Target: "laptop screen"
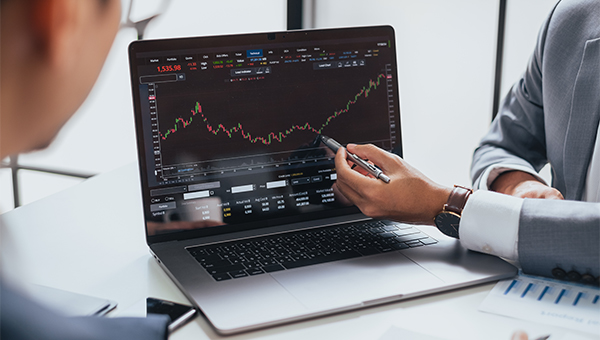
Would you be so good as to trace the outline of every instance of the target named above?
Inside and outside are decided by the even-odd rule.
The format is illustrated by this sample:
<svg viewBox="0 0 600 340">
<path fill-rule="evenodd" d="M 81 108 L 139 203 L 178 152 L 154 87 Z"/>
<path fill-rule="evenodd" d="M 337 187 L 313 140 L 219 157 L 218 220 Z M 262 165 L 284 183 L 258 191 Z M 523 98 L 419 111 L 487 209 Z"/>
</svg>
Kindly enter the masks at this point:
<svg viewBox="0 0 600 340">
<path fill-rule="evenodd" d="M 282 32 L 133 42 L 130 46 L 130 61 L 143 200 L 148 240 L 161 240 L 170 235 L 193 237 L 359 213 L 336 189 L 335 155 L 315 138 L 321 133 L 342 143 L 370 143 L 401 155 L 399 104 L 393 29 L 388 26 L 358 28 Z"/>
</svg>

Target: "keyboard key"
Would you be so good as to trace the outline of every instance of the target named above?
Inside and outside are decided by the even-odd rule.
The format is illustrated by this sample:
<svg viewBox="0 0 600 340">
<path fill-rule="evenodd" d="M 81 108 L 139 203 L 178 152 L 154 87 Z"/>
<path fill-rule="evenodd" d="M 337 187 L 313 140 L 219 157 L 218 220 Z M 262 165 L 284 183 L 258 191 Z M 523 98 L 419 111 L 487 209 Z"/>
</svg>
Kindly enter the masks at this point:
<svg viewBox="0 0 600 340">
<path fill-rule="evenodd" d="M 411 225 L 405 224 L 397 224 L 396 226 L 400 229 L 414 229 Z"/>
<path fill-rule="evenodd" d="M 236 278 L 245 277 L 249 275 L 243 270 L 237 270 L 239 271 L 235 271 L 229 272 L 229 274 L 232 278 Z"/>
<path fill-rule="evenodd" d="M 339 252 L 343 252 L 351 250 L 353 250 L 353 248 L 349 245 L 341 245 L 337 247 L 337 249 Z"/>
<path fill-rule="evenodd" d="M 246 268 L 257 268 L 263 266 L 258 261 L 254 261 L 252 262 L 245 262 L 243 263 Z"/>
<path fill-rule="evenodd" d="M 294 262 L 294 259 L 289 256 L 281 256 L 283 257 L 279 257 L 275 258 L 276 261 L 282 264 L 284 263 L 293 262 Z"/>
<path fill-rule="evenodd" d="M 242 262 L 242 260 L 238 257 L 230 257 L 232 258 L 228 258 L 228 261 L 232 264 L 237 264 Z"/>
<path fill-rule="evenodd" d="M 378 250 L 381 252 L 387 252 L 395 250 L 391 245 L 383 245 L 385 246 L 381 246 L 377 247 L 377 251 Z"/>
<path fill-rule="evenodd" d="M 296 261 L 307 258 L 306 254 L 295 254 L 293 255 L 289 256 Z"/>
<path fill-rule="evenodd" d="M 398 244 L 391 245 L 391 247 L 397 250 L 406 249 L 410 247 L 404 243 L 396 243 Z"/>
<path fill-rule="evenodd" d="M 209 262 L 201 262 L 201 264 L 204 268 L 208 269 L 216 267 L 222 267 L 231 265 L 231 263 L 229 261 L 225 260 L 219 260 L 221 261 Z"/>
<path fill-rule="evenodd" d="M 379 233 L 382 233 L 387 232 L 382 228 L 378 227 L 374 227 L 369 229 L 370 232 L 375 234 Z"/>
<path fill-rule="evenodd" d="M 217 254 L 212 254 L 210 255 L 197 255 L 196 257 L 197 261 L 202 263 L 205 262 L 209 262 L 207 263 L 222 261 L 223 259 Z"/>
<path fill-rule="evenodd" d="M 253 255 L 253 253 L 247 249 L 245 249 L 237 251 L 237 253 L 240 258 L 244 257 L 248 255 Z"/>
<path fill-rule="evenodd" d="M 332 256 L 330 255 L 338 253 L 340 252 L 335 249 L 323 249 L 325 250 L 321 250 L 321 253 L 326 256 Z"/>
<path fill-rule="evenodd" d="M 413 241 L 407 242 L 407 245 L 412 248 L 416 247 L 423 246 L 423 242 L 422 244 L 421 242 L 417 240 L 418 241 Z"/>
<path fill-rule="evenodd" d="M 237 265 L 231 265 L 218 267 L 214 267 L 206 268 L 207 271 L 211 274 L 223 273 L 232 271 L 241 270 L 245 269 L 243 265 L 239 264 L 235 264 Z"/>
<path fill-rule="evenodd" d="M 434 244 L 438 241 L 432 238 L 426 238 L 424 239 L 420 239 L 420 243 L 421 242 L 426 245 Z"/>
<path fill-rule="evenodd" d="M 228 252 L 233 252 L 239 249 L 235 244 L 228 244 L 230 245 L 223 246 L 223 249 Z"/>
<path fill-rule="evenodd" d="M 401 236 L 413 234 L 421 232 L 415 228 L 410 228 L 406 229 L 393 231 L 395 232 L 393 233 L 399 236 Z"/>
<path fill-rule="evenodd" d="M 228 273 L 218 273 L 220 274 L 216 274 L 212 275 L 215 280 L 218 281 L 222 281 L 231 279 L 231 275 L 230 277 Z"/>
<path fill-rule="evenodd" d="M 379 234 L 380 237 L 387 238 L 396 237 L 396 233 L 386 232 L 384 233 Z"/>
<path fill-rule="evenodd" d="M 197 257 L 195 256 L 202 255 L 208 255 L 206 251 L 200 247 L 196 247 L 192 248 L 188 248 L 188 250 L 192 256 Z"/>
<path fill-rule="evenodd" d="M 263 259 L 269 259 L 273 257 L 274 257 L 272 253 L 269 251 L 267 252 L 260 253 L 260 255 L 261 255 Z"/>
<path fill-rule="evenodd" d="M 279 249 L 276 251 L 279 256 L 284 256 L 292 254 L 292 252 L 286 249 Z"/>
<path fill-rule="evenodd" d="M 416 233 L 418 234 L 414 234 L 403 236 L 401 236 L 397 237 L 398 240 L 403 242 L 407 242 L 422 239 L 427 238 L 428 236 L 422 233 Z"/>
<path fill-rule="evenodd" d="M 377 254 L 381 252 L 374 247 L 367 247 L 369 248 L 358 249 L 359 252 L 364 256 L 375 254 Z"/>
<path fill-rule="evenodd" d="M 268 273 L 273 272 L 284 270 L 285 268 L 279 264 L 275 264 L 275 265 L 264 266 L 262 269 L 266 272 Z"/>
<path fill-rule="evenodd" d="M 255 268 L 253 269 L 249 269 L 248 268 L 247 273 L 252 276 L 262 274 L 265 272 L 261 269 L 259 268 Z"/>
<path fill-rule="evenodd" d="M 403 243 L 401 241 L 394 237 L 395 238 L 390 238 L 383 240 L 383 244 L 386 245 L 391 245 L 399 243 Z"/>
<path fill-rule="evenodd" d="M 269 258 L 268 259 L 264 259 L 259 261 L 261 265 L 261 267 L 266 266 L 277 264 L 279 263 L 274 260 L 275 259 Z"/>
</svg>

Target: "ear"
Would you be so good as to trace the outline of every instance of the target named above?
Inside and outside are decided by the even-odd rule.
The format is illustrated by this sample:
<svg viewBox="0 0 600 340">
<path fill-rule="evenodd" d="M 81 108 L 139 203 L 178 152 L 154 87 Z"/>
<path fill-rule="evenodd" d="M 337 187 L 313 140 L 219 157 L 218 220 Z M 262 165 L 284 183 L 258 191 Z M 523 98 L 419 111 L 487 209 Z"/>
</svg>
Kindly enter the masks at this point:
<svg viewBox="0 0 600 340">
<path fill-rule="evenodd" d="M 82 33 L 79 26 L 83 20 L 81 18 L 81 5 L 85 3 L 89 3 L 89 0 L 33 0 L 31 8 L 30 25 L 35 43 L 35 47 L 42 57 L 53 66 L 66 67 L 77 54 L 76 52 L 78 40 Z"/>
</svg>

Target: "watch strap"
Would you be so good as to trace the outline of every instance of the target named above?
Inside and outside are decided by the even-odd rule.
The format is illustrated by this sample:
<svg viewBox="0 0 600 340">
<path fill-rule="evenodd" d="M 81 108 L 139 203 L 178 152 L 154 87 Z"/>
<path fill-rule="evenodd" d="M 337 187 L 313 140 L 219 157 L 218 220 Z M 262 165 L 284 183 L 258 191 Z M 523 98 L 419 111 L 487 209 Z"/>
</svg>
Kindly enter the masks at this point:
<svg viewBox="0 0 600 340">
<path fill-rule="evenodd" d="M 465 205 L 469 197 L 473 193 L 472 189 L 456 185 L 455 185 L 452 191 L 449 196 L 447 203 L 444 206 L 444 210 L 456 213 L 456 214 L 461 215 Z"/>
</svg>

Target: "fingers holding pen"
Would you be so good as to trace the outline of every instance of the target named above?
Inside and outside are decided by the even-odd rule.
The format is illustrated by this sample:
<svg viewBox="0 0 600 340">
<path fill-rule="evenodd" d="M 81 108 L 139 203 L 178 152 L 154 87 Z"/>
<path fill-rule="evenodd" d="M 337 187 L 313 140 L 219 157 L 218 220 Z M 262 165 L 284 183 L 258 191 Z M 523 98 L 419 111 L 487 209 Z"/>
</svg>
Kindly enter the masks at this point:
<svg viewBox="0 0 600 340">
<path fill-rule="evenodd" d="M 358 187 L 355 183 L 363 178 L 366 179 L 364 175 L 357 172 L 352 168 L 353 163 L 347 160 L 347 154 L 344 148 L 340 148 L 336 154 L 335 160 L 337 177 L 336 185 L 343 195 L 355 204 L 364 198 L 358 191 L 353 189 Z"/>
<path fill-rule="evenodd" d="M 336 155 L 337 186 L 342 194 L 360 208 L 363 213 L 371 217 L 380 218 L 387 218 L 400 221 L 433 224 L 433 218 L 441 209 L 449 196 L 451 189 L 437 184 L 411 166 L 398 156 L 378 148 L 373 145 L 358 145 L 348 144 L 348 150 L 363 159 L 367 158 L 375 164 L 392 180 L 388 183 L 373 177 L 368 177 L 352 169 L 347 160 L 347 152 L 340 147 Z"/>
<path fill-rule="evenodd" d="M 387 171 L 394 171 L 398 166 L 400 159 L 399 157 L 380 148 L 379 148 L 372 144 L 356 145 L 358 144 L 348 144 L 347 147 L 348 151 L 353 153 L 363 159 L 368 159 L 372 163 L 378 166 L 384 173 Z"/>
<path fill-rule="evenodd" d="M 384 196 L 393 192 L 388 189 L 389 184 L 382 181 L 371 176 L 368 177 L 351 168 L 347 160 L 347 153 L 344 149 L 340 148 L 336 155 L 336 171 L 338 175 L 336 185 L 340 192 L 349 200 L 360 208 L 362 212 L 371 217 L 385 217 L 389 216 L 389 209 L 382 204 L 382 200 L 388 201 Z"/>
</svg>

